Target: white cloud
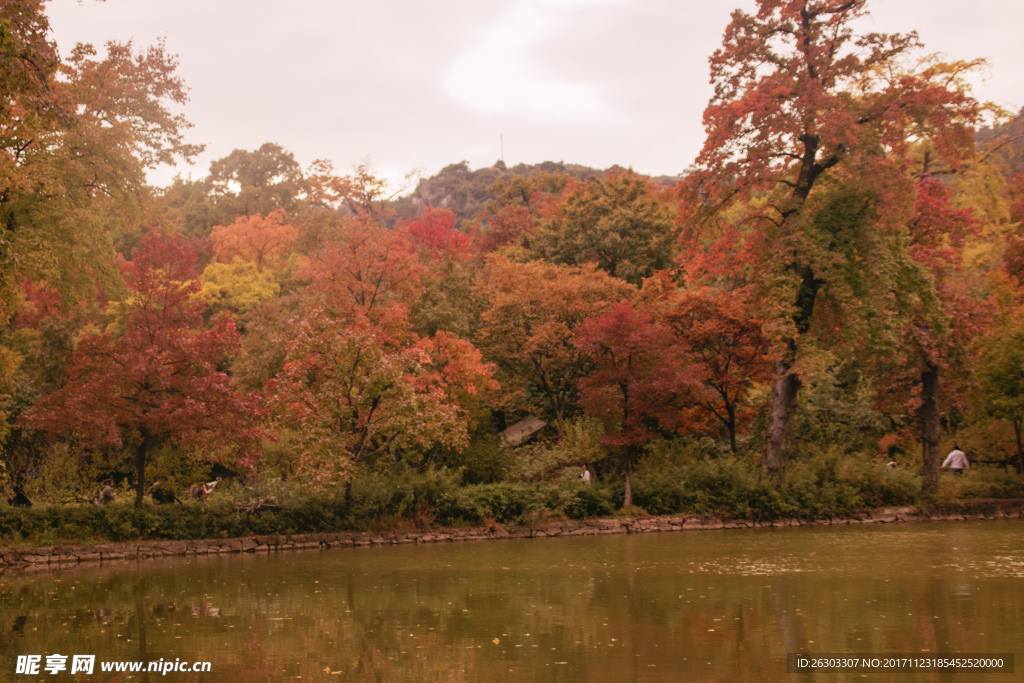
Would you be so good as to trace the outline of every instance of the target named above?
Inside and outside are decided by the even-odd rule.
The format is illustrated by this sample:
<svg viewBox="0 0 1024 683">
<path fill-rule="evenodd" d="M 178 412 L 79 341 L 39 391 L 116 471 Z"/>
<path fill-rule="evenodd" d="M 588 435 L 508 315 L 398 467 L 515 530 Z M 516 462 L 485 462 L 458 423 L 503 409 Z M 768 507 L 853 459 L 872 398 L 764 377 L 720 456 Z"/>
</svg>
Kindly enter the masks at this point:
<svg viewBox="0 0 1024 683">
<path fill-rule="evenodd" d="M 491 164 L 500 156 L 502 135 L 507 164 L 560 160 L 602 168 L 617 164 L 654 174 L 676 174 L 691 165 L 705 138 L 701 115 L 712 93 L 707 58 L 719 45 L 733 8 L 756 11 L 756 0 L 447 0 L 439 4 L 412 0 L 296 0 L 286 10 L 267 0 L 87 0 L 48 0 L 54 38 L 64 54 L 79 40 L 102 46 L 106 40 L 135 38 L 139 49 L 165 34 L 169 51 L 181 55 L 178 73 L 192 89 L 185 114 L 194 124 L 187 141 L 209 145 L 190 172 L 202 177 L 212 160 L 271 141 L 279 143 L 305 165 L 317 158 L 332 158 L 340 169 L 369 155 L 389 176 L 420 165 L 432 173 L 455 161 L 468 160 L 473 168 Z M 873 16 L 857 29 L 883 32 L 918 30 L 928 49 L 946 53 L 952 59 L 991 57 L 991 81 L 976 84 L 979 98 L 1019 107 L 1024 96 L 1024 45 L 1017 35 L 1024 22 L 1024 4 L 1019 0 L 975 0 L 967 14 L 958 0 L 870 0 Z M 185 165 L 153 173 L 151 181 L 165 184 L 175 172 L 189 173 Z"/>
<path fill-rule="evenodd" d="M 478 109 L 503 112 L 509 109 L 522 109 L 541 113 L 568 116 L 595 114 L 601 107 L 596 90 L 592 85 L 552 82 L 537 79 L 528 69 L 529 48 L 551 30 L 551 22 L 531 2 L 524 2 L 513 11 L 510 17 L 489 31 L 478 47 L 459 58 L 449 73 L 446 86 L 451 94 Z M 546 0 L 545 4 L 581 4 L 590 0 Z"/>
</svg>

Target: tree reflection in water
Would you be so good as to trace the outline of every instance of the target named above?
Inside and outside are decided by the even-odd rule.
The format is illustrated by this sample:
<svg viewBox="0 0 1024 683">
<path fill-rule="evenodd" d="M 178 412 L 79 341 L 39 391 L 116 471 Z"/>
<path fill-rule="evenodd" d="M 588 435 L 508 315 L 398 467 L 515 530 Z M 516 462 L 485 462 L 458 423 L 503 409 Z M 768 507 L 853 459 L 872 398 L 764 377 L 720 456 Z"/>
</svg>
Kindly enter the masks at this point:
<svg viewBox="0 0 1024 683">
<path fill-rule="evenodd" d="M 8 664 L 23 654 L 97 654 L 97 660 L 211 660 L 213 680 L 240 682 L 323 679 L 327 672 L 347 681 L 536 681 L 785 680 L 785 652 L 1012 652 L 1024 638 L 1024 582 L 1019 581 L 1024 524 L 1016 521 L 870 527 L 839 527 L 615 536 L 207 557 L 3 574 L 0 585 L 0 655 Z M 115 680 L 98 666 L 95 680 Z M 195 680 L 196 675 L 176 673 L 180 680 Z"/>
</svg>

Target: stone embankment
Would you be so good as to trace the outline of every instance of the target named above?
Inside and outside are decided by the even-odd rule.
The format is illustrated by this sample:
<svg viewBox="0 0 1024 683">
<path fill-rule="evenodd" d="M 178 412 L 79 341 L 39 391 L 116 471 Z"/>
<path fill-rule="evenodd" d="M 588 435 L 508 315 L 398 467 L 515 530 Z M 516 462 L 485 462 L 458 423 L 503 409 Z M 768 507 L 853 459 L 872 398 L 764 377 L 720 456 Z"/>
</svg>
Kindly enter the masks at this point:
<svg viewBox="0 0 1024 683">
<path fill-rule="evenodd" d="M 504 527 L 499 525 L 458 529 L 440 529 L 383 533 L 329 533 L 182 541 L 150 541 L 84 546 L 63 546 L 13 549 L 0 547 L 0 570 L 30 566 L 74 564 L 88 562 L 105 562 L 227 553 L 248 553 L 311 549 L 346 548 L 503 539 L 517 539 L 641 533 L 808 526 L 878 524 L 923 521 L 1024 518 L 1024 500 L 974 501 L 941 511 L 922 511 L 913 507 L 869 510 L 856 517 L 818 519 L 814 520 L 784 519 L 769 521 L 676 516 L 564 521 L 536 526 Z"/>
</svg>

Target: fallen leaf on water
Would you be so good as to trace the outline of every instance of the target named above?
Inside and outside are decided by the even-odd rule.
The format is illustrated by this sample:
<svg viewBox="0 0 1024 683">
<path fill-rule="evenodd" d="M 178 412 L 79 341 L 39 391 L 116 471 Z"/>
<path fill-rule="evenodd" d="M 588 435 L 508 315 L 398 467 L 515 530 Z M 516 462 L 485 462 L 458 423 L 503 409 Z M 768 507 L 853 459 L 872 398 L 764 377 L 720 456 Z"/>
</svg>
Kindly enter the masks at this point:
<svg viewBox="0 0 1024 683">
<path fill-rule="evenodd" d="M 500 640 L 498 638 L 494 638 L 492 642 L 496 645 L 499 644 Z"/>
</svg>

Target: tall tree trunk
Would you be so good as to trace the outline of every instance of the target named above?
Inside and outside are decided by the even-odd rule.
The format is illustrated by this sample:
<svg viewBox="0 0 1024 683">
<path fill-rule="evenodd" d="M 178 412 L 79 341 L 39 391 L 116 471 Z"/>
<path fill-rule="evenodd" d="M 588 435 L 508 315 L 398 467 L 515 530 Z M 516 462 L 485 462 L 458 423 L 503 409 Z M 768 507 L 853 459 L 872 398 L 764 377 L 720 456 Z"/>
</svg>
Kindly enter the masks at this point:
<svg viewBox="0 0 1024 683">
<path fill-rule="evenodd" d="M 729 434 L 730 446 L 732 455 L 736 456 L 738 452 L 736 442 L 736 410 L 735 406 L 728 402 L 726 408 L 727 408 L 728 418 L 727 427 Z"/>
<path fill-rule="evenodd" d="M 772 406 L 762 462 L 762 475 L 766 469 L 770 480 L 777 488 L 785 483 L 785 453 L 792 434 L 798 394 L 801 384 L 800 379 L 793 371 L 797 350 L 797 338 L 785 339 L 785 349 L 783 357 L 776 362 L 776 380 L 772 394 Z M 816 294 L 825 282 L 815 277 L 813 270 L 806 267 L 802 269 L 800 289 L 797 293 L 793 322 L 798 335 L 806 334 L 809 330 L 813 319 Z"/>
<path fill-rule="evenodd" d="M 623 509 L 630 509 L 632 504 L 632 492 L 631 473 L 632 447 L 627 447 L 627 454 L 625 478 L 625 491 Z"/>
<path fill-rule="evenodd" d="M 939 449 L 941 432 L 939 409 L 937 399 L 938 387 L 938 368 L 929 362 L 921 375 L 922 387 L 921 395 L 922 399 L 922 404 L 919 410 L 923 456 L 923 470 L 924 480 L 922 490 L 932 492 L 938 491 L 939 483 L 941 456 Z"/>
<path fill-rule="evenodd" d="M 781 360 L 776 363 L 776 380 L 772 394 L 772 407 L 770 415 L 764 455 L 762 462 L 762 472 L 767 471 L 769 479 L 776 487 L 785 483 L 785 464 L 784 453 L 791 435 L 796 408 L 796 398 L 801 385 L 799 377 L 792 372 L 790 363 Z"/>
<path fill-rule="evenodd" d="M 150 435 L 146 430 L 142 430 L 142 438 L 136 449 L 136 487 L 136 493 L 135 506 L 137 510 L 142 507 L 145 488 L 145 469 L 148 451 L 150 443 Z"/>
</svg>

